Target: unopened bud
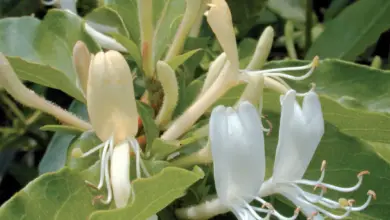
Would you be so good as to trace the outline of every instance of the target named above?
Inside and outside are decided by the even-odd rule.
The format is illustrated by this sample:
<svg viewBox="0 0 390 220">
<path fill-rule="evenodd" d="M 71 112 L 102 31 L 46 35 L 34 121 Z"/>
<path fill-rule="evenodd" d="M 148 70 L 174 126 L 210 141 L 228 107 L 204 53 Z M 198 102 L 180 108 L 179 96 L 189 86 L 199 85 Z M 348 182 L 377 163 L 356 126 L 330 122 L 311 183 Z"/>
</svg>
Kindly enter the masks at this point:
<svg viewBox="0 0 390 220">
<path fill-rule="evenodd" d="M 80 89 L 86 94 L 87 88 L 88 77 L 89 71 L 89 67 L 91 59 L 91 55 L 88 49 L 85 44 L 81 41 L 77 41 L 73 49 L 73 63 L 76 70 L 76 72 L 78 76 L 78 80 L 77 82 Z"/>
<path fill-rule="evenodd" d="M 130 69 L 124 57 L 119 52 L 113 51 L 109 51 L 105 53 L 101 52 L 97 53 L 91 62 L 87 90 L 87 107 L 91 123 L 97 135 L 102 141 L 106 141 L 114 134 L 116 144 L 130 137 L 134 137 L 138 130 L 138 116 L 134 94 L 133 79 Z"/>
<path fill-rule="evenodd" d="M 267 60 L 273 44 L 274 35 L 274 31 L 272 27 L 268 26 L 263 32 L 260 37 L 257 44 L 256 49 L 252 58 L 246 69 L 250 70 L 261 69 Z"/>
</svg>

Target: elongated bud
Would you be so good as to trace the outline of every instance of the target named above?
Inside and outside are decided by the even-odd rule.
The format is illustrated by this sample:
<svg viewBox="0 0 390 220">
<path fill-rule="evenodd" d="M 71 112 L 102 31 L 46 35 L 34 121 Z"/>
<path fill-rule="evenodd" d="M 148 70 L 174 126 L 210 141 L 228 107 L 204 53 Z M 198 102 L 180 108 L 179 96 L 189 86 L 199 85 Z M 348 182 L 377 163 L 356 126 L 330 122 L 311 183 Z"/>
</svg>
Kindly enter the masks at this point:
<svg viewBox="0 0 390 220">
<path fill-rule="evenodd" d="M 232 66 L 232 68 L 237 69 L 239 68 L 239 63 L 237 47 L 234 29 L 233 26 L 231 14 L 230 10 L 225 0 L 212 0 L 212 4 L 209 4 L 210 8 L 205 14 L 207 16 L 207 20 L 211 28 L 212 29 Z"/>
<path fill-rule="evenodd" d="M 143 64 L 143 68 L 146 76 L 152 77 L 154 73 L 153 52 L 153 0 L 138 0 L 138 14 L 140 27 L 141 39 L 141 51 Z"/>
<path fill-rule="evenodd" d="M 130 149 L 129 142 L 126 141 L 119 145 L 114 148 L 111 160 L 111 165 L 110 169 L 111 175 L 111 179 L 113 194 L 114 201 L 117 208 L 121 208 L 126 206 L 128 202 L 129 198 L 131 194 L 130 171 Z"/>
<path fill-rule="evenodd" d="M 88 77 L 89 71 L 89 67 L 91 59 L 91 55 L 88 49 L 85 44 L 81 41 L 77 41 L 73 49 L 73 63 L 75 67 L 77 75 L 78 75 L 78 79 L 77 83 L 80 89 L 86 94 L 87 88 Z"/>
<path fill-rule="evenodd" d="M 185 40 L 194 23 L 201 8 L 202 4 L 202 0 L 186 0 L 186 9 L 183 18 L 174 38 L 173 42 L 169 49 L 165 58 L 167 62 L 180 53 L 184 45 Z"/>
<path fill-rule="evenodd" d="M 101 52 L 97 53 L 91 62 L 87 90 L 87 108 L 93 128 L 101 140 L 104 141 L 114 134 L 116 143 L 120 142 L 129 137 L 134 137 L 138 130 L 138 116 L 134 94 L 133 79 L 130 69 L 125 59 L 119 52 L 113 51 L 109 51 L 105 53 Z"/>
<path fill-rule="evenodd" d="M 250 70 L 261 69 L 267 60 L 268 57 L 272 47 L 274 36 L 274 31 L 272 27 L 268 26 L 263 32 L 260 37 L 257 44 L 256 49 L 252 58 L 250 62 L 246 68 Z"/>
<path fill-rule="evenodd" d="M 221 53 L 211 64 L 207 73 L 206 76 L 205 82 L 204 82 L 201 93 L 204 93 L 214 82 L 218 77 L 224 66 L 226 62 L 226 53 Z"/>
<path fill-rule="evenodd" d="M 0 54 L 0 85 L 16 100 L 22 104 L 26 105 L 26 106 L 40 110 L 54 116 L 62 122 L 68 124 L 75 126 L 84 130 L 87 130 L 91 128 L 90 124 L 78 118 L 69 112 L 46 100 L 27 88 L 19 79 L 6 58 L 1 52 Z"/>
<path fill-rule="evenodd" d="M 294 40 L 293 33 L 294 35 L 294 25 L 292 21 L 288 20 L 285 25 L 284 31 L 285 37 L 285 43 L 288 54 L 291 59 L 297 59 L 297 54 L 295 49 Z"/>
<path fill-rule="evenodd" d="M 160 126 L 164 126 L 171 120 L 173 112 L 175 109 L 178 99 L 179 94 L 178 93 L 179 87 L 178 89 L 178 84 L 176 76 L 174 71 L 168 64 L 163 61 L 158 61 L 156 71 L 158 79 L 162 86 L 164 93 L 164 99 L 163 104 L 156 118 L 156 124 Z"/>
</svg>

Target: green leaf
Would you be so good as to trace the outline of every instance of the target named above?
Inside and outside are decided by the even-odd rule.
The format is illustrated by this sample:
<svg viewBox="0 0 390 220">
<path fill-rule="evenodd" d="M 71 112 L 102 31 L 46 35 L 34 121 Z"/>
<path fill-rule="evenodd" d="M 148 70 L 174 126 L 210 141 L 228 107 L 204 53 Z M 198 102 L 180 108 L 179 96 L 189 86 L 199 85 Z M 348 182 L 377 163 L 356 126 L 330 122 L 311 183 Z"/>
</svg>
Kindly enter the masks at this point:
<svg viewBox="0 0 390 220">
<path fill-rule="evenodd" d="M 183 54 L 177 56 L 171 59 L 168 63 L 171 67 L 174 71 L 175 70 L 181 65 L 194 55 L 194 54 L 203 49 L 193 49 L 195 50 L 191 50 Z"/>
<path fill-rule="evenodd" d="M 151 149 L 151 157 L 157 160 L 165 159 L 168 155 L 179 149 L 180 143 L 176 141 L 166 141 L 162 139 L 158 138 L 156 138 L 153 142 Z"/>
<path fill-rule="evenodd" d="M 111 36 L 126 48 L 131 57 L 133 58 L 139 68 L 143 67 L 142 66 L 142 59 L 139 48 L 138 47 L 132 40 L 125 37 L 119 34 L 113 33 L 112 32 Z"/>
<path fill-rule="evenodd" d="M 38 168 L 39 170 L 39 175 L 48 172 L 53 172 L 58 170 L 62 168 L 65 164 L 67 159 L 68 149 L 72 141 L 76 136 L 71 134 L 55 133 L 50 142 L 42 159 L 39 164 Z M 69 108 L 69 110 L 77 115 L 84 120 L 88 120 L 88 114 L 85 105 L 77 101 L 74 101 Z"/>
<path fill-rule="evenodd" d="M 314 157 L 305 175 L 305 179 L 315 180 L 319 179 L 322 160 L 327 160 L 326 175 L 325 182 L 339 186 L 348 187 L 356 184 L 357 180 L 356 175 L 361 171 L 366 170 L 370 170 L 370 175 L 365 176 L 363 183 L 359 190 L 350 194 L 336 192 L 329 189 L 325 195 L 326 197 L 337 201 L 338 197 L 356 199 L 356 206 L 363 204 L 367 200 L 367 190 L 374 190 L 378 196 L 377 200 L 373 201 L 368 208 L 361 212 L 352 212 L 350 216 L 353 219 L 387 219 L 390 214 L 390 204 L 387 202 L 390 195 L 388 188 L 390 181 L 388 177 L 390 174 L 390 165 L 374 152 L 372 146 L 363 142 L 356 138 L 350 137 L 340 132 L 336 127 L 327 122 L 325 128 L 325 133 L 318 147 Z M 280 103 L 278 111 L 265 111 L 273 125 L 273 131 L 269 137 L 265 137 L 265 143 L 267 167 L 268 173 L 272 172 L 273 163 L 275 155 L 275 150 L 278 140 L 279 119 Z M 312 188 L 307 191 L 311 192 Z M 290 211 L 294 210 L 293 206 Z"/>
<path fill-rule="evenodd" d="M 95 9 L 84 17 L 87 21 L 91 21 L 97 24 L 99 24 L 107 26 L 115 30 L 120 34 L 129 38 L 129 33 L 124 23 L 124 22 L 117 12 L 110 8 L 106 7 L 102 6 L 104 7 L 97 8 Z"/>
<path fill-rule="evenodd" d="M 159 19 L 155 27 L 155 33 L 154 37 L 159 40 L 154 41 L 154 50 L 155 60 L 160 60 L 166 50 L 172 42 L 185 10 L 186 1 L 180 0 L 166 0 L 164 7 L 161 12 Z"/>
<path fill-rule="evenodd" d="M 303 1 L 299 0 L 269 0 L 267 3 L 268 8 L 273 11 L 280 15 L 282 17 L 287 20 L 291 20 L 302 23 L 306 20 L 305 10 L 304 6 Z"/>
<path fill-rule="evenodd" d="M 88 34 L 84 30 L 82 19 L 70 12 L 57 10 L 50 10 L 43 21 L 30 17 L 12 18 L 0 19 L 0 26 L 1 31 L 0 36 L 0 52 L 4 53 L 9 59 L 17 74 L 23 79 L 54 88 L 59 89 L 83 102 L 84 97 L 76 85 L 76 73 L 72 61 L 72 50 L 75 43 L 79 40 L 83 41 L 93 53 L 97 52 L 101 49 Z"/>
<path fill-rule="evenodd" d="M 316 54 L 322 58 L 337 58 L 347 60 L 355 60 L 357 56 L 364 52 L 367 47 L 375 43 L 378 39 L 381 33 L 389 29 L 390 27 L 390 23 L 385 21 L 390 21 L 390 1 L 386 0 L 378 0 L 374 1 L 370 0 L 362 0 L 356 2 L 344 10 L 333 20 L 326 24 L 324 31 L 313 44 L 306 56 L 307 59 L 312 59 Z"/>
<path fill-rule="evenodd" d="M 193 171 L 189 171 L 179 168 L 170 167 L 166 168 L 160 173 L 152 177 L 145 179 L 138 179 L 133 182 L 134 195 L 134 202 L 130 205 L 124 208 L 120 209 L 105 211 L 97 211 L 91 215 L 91 220 L 100 220 L 107 219 L 126 220 L 130 219 L 135 220 L 144 220 L 153 215 L 164 208 L 176 199 L 184 195 L 187 188 L 203 177 L 204 173 L 198 167 Z"/>
<path fill-rule="evenodd" d="M 197 79 L 193 81 L 186 87 L 185 88 L 184 81 L 186 79 L 182 79 L 181 86 L 179 90 L 179 100 L 174 113 L 174 116 L 177 116 L 184 112 L 195 100 L 199 94 L 201 90 L 203 85 L 203 81 L 198 79 Z"/>
<path fill-rule="evenodd" d="M 0 207 L 0 219 L 14 220 L 29 219 L 47 219 L 66 220 L 70 219 L 77 220 L 85 220 L 91 212 L 92 212 L 98 209 L 92 205 L 93 195 L 84 182 L 83 178 L 78 174 L 67 169 L 64 169 L 56 173 L 49 173 L 41 176 L 31 182 L 24 188 L 4 204 Z"/>
<path fill-rule="evenodd" d="M 73 126 L 63 125 L 45 125 L 41 127 L 40 126 L 40 130 L 44 131 L 48 131 L 62 133 L 76 135 L 80 135 L 84 131 L 78 128 Z"/>
<path fill-rule="evenodd" d="M 137 105 L 138 113 L 140 117 L 141 118 L 145 133 L 147 144 L 145 153 L 146 152 L 148 152 L 152 145 L 154 140 L 159 136 L 159 130 L 157 126 L 154 121 L 154 110 L 149 106 L 148 105 L 141 102 L 137 101 Z"/>
<path fill-rule="evenodd" d="M 293 89 L 303 92 L 308 91 L 310 82 L 316 83 L 316 90 L 321 96 L 321 101 L 325 120 L 331 123 L 344 133 L 367 141 L 385 143 L 390 143 L 390 136 L 387 134 L 390 129 L 390 119 L 387 113 L 390 105 L 390 99 L 388 96 L 390 89 L 388 85 L 390 82 L 390 71 L 385 71 L 338 60 L 326 59 L 319 64 L 318 68 L 314 71 L 313 76 L 304 81 L 298 82 L 288 82 Z M 264 99 L 264 109 L 275 111 L 280 108 L 279 99 L 279 95 L 272 93 L 266 93 Z M 279 62 L 271 62 L 264 68 L 301 65 L 305 62 L 285 61 Z M 297 75 L 305 74 L 303 72 L 293 73 Z M 349 98 L 347 103 L 345 97 Z"/>
<path fill-rule="evenodd" d="M 125 24 L 126 28 L 129 32 L 131 40 L 137 44 L 138 46 L 140 43 L 140 30 L 138 16 L 137 0 L 105 0 L 104 2 L 107 7 L 111 8 L 117 12 L 123 20 L 124 24 Z"/>
</svg>

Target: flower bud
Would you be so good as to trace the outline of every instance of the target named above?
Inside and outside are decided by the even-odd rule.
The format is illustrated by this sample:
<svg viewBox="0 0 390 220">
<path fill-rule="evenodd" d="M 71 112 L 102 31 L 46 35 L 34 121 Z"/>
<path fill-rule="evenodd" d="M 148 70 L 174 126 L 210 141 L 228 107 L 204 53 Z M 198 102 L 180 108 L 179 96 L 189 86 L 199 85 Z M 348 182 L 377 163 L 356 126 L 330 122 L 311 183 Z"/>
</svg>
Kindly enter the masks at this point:
<svg viewBox="0 0 390 220">
<path fill-rule="evenodd" d="M 78 81 L 77 81 L 79 88 L 84 92 L 82 93 L 86 94 L 88 78 L 90 61 L 91 59 L 91 55 L 88 49 L 85 44 L 81 41 L 77 41 L 73 49 L 73 63 L 76 70 L 76 72 L 78 76 Z"/>
<path fill-rule="evenodd" d="M 138 130 L 138 116 L 134 94 L 133 79 L 130 69 L 125 59 L 119 52 L 113 51 L 109 51 L 105 53 L 101 52 L 97 53 L 91 62 L 87 90 L 87 107 L 91 123 L 98 137 L 103 141 L 108 140 L 110 136 L 114 135 L 115 143 L 121 142 L 129 137 L 134 137 Z"/>
</svg>

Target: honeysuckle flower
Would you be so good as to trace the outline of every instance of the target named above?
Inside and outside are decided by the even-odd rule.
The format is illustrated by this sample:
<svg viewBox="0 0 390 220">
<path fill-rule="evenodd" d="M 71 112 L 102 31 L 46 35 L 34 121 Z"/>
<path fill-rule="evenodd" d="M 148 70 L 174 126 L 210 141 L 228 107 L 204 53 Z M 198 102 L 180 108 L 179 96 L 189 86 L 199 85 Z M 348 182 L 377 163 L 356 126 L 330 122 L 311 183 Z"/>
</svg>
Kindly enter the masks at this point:
<svg viewBox="0 0 390 220">
<path fill-rule="evenodd" d="M 253 68 L 258 66 L 263 62 L 268 53 L 257 51 L 254 56 L 261 62 L 251 62 L 247 69 L 239 70 L 239 60 L 236 40 L 230 10 L 225 0 L 213 0 L 209 3 L 210 8 L 205 14 L 208 22 L 223 50 L 224 55 L 219 56 L 217 60 L 213 63 L 213 74 L 207 75 L 206 80 L 207 84 L 203 87 L 200 95 L 192 105 L 178 118 L 170 126 L 164 133 L 161 138 L 165 140 L 174 140 L 190 129 L 193 124 L 198 120 L 209 107 L 223 95 L 233 86 L 243 81 L 247 82 L 254 81 L 251 88 L 256 88 L 257 84 L 262 83 L 263 80 L 257 77 L 264 77 L 264 86 L 283 93 L 284 93 L 288 87 L 280 78 L 284 78 L 292 80 L 301 80 L 305 79 L 311 75 L 318 64 L 318 57 L 315 57 L 311 63 L 307 65 L 296 67 L 290 67 L 260 70 L 253 70 Z M 264 33 L 264 37 L 261 40 L 261 44 L 256 48 L 262 48 L 266 50 L 270 50 L 273 36 L 273 32 L 271 28 L 267 28 Z M 299 70 L 308 70 L 307 73 L 301 76 L 294 76 L 282 73 L 288 71 L 297 71 Z M 243 100 L 254 100 L 252 95 L 257 93 L 256 89 L 250 89 L 244 95 Z M 226 54 L 226 62 L 222 59 Z"/>
<path fill-rule="evenodd" d="M 358 174 L 358 181 L 356 185 L 345 188 L 332 185 L 323 182 L 325 173 L 325 162 L 323 162 L 321 169 L 321 177 L 316 181 L 303 179 L 304 174 L 324 133 L 324 122 L 320 102 L 317 95 L 313 90 L 303 95 L 304 97 L 302 109 L 296 101 L 296 92 L 290 89 L 285 95 L 281 97 L 281 105 L 282 105 L 278 143 L 272 177 L 264 182 L 259 192 L 259 196 L 262 197 L 277 193 L 283 195 L 297 206 L 301 208 L 302 212 L 309 218 L 316 219 L 323 219 L 323 215 L 327 216 L 333 219 L 341 219 L 347 217 L 352 211 L 360 211 L 367 207 L 371 200 L 376 194 L 372 191 L 368 191 L 368 199 L 361 207 L 353 207 L 353 200 L 349 200 L 341 199 L 342 202 L 334 201 L 328 198 L 324 197 L 325 190 L 330 189 L 341 192 L 351 192 L 357 190 L 362 183 L 363 175 L 368 173 L 366 170 Z M 322 189 L 320 195 L 316 195 L 305 191 L 298 185 L 304 185 Z M 345 213 L 340 216 L 329 211 L 329 209 L 344 209 Z"/>
<path fill-rule="evenodd" d="M 178 217 L 184 217 L 188 219 L 204 219 L 222 213 L 230 211 L 234 213 L 237 218 L 241 220 L 250 219 L 263 219 L 258 213 L 266 214 L 268 217 L 273 215 L 280 219 L 295 219 L 300 211 L 297 210 L 292 217 L 285 217 L 279 213 L 268 203 L 258 196 L 259 189 L 263 183 L 265 174 L 265 163 L 264 140 L 263 130 L 257 110 L 253 105 L 246 101 L 239 103 L 237 110 L 230 107 L 219 106 L 213 109 L 210 120 L 209 134 L 214 170 L 214 176 L 217 198 L 197 207 L 191 207 L 187 209 L 177 210 Z M 249 205 L 254 199 L 267 208 L 261 208 Z M 251 172 L 252 168 L 256 170 L 256 175 Z"/>
<path fill-rule="evenodd" d="M 101 201 L 106 204 L 110 203 L 113 196 L 117 207 L 122 207 L 126 205 L 132 193 L 130 182 L 130 152 L 134 151 L 136 159 L 136 174 L 137 178 L 141 177 L 140 166 L 148 176 L 148 174 L 141 161 L 140 156 L 140 148 L 135 137 L 138 130 L 138 116 L 134 94 L 133 83 L 133 77 L 126 61 L 120 53 L 115 51 L 109 51 L 105 53 L 101 52 L 97 53 L 93 58 L 89 70 L 89 74 L 87 88 L 87 108 L 91 123 L 94 130 L 103 143 L 88 151 L 82 156 L 87 156 L 102 148 L 101 160 L 100 179 L 96 188 L 101 189 L 105 180 L 108 194 L 107 198 Z"/>
</svg>

